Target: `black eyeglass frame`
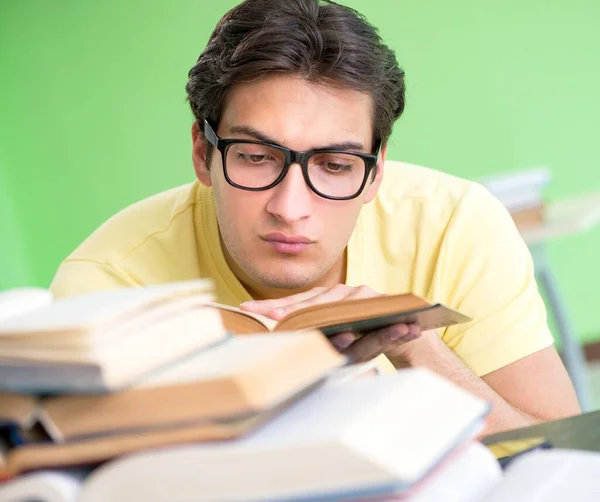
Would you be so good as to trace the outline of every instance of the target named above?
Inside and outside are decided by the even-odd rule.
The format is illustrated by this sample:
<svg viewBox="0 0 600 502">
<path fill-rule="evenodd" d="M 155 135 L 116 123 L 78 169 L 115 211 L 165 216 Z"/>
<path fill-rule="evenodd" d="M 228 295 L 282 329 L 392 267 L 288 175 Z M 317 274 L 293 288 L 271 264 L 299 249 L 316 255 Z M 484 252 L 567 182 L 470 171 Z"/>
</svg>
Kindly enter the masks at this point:
<svg viewBox="0 0 600 502">
<path fill-rule="evenodd" d="M 232 186 L 239 189 L 249 191 L 265 191 L 274 187 L 284 179 L 292 163 L 298 163 L 301 167 L 304 180 L 311 190 L 318 195 L 329 200 L 350 200 L 359 196 L 362 192 L 372 171 L 376 166 L 378 161 L 379 145 L 377 146 L 375 154 L 368 154 L 361 152 L 342 150 L 319 149 L 308 151 L 295 151 L 276 144 L 252 140 L 220 138 L 207 120 L 204 119 L 204 137 L 221 153 L 224 176 L 227 182 Z M 227 151 L 230 146 L 237 143 L 262 145 L 279 150 L 285 155 L 285 163 L 281 173 L 274 182 L 264 187 L 248 187 L 237 184 L 228 175 L 226 164 Z M 308 171 L 308 161 L 311 156 L 322 153 L 343 154 L 350 154 L 361 158 L 365 165 L 364 177 L 359 189 L 353 195 L 340 197 L 327 195 L 321 192 L 312 184 Z"/>
</svg>

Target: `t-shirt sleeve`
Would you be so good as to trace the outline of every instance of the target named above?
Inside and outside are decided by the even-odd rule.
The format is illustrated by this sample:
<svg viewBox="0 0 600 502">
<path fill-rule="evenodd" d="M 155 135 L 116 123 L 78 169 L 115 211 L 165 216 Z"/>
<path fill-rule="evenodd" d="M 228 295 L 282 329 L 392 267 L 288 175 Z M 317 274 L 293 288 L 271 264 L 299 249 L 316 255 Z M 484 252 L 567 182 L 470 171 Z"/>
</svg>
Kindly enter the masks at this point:
<svg viewBox="0 0 600 502">
<path fill-rule="evenodd" d="M 438 290 L 447 302 L 472 318 L 472 322 L 447 328 L 442 334 L 442 340 L 479 376 L 485 375 L 547 347 L 553 345 L 553 338 L 548 327 L 546 309 L 536 283 L 532 258 L 510 215 L 503 205 L 481 186 L 473 184 L 456 208 L 448 226 L 440 253 L 440 260 L 436 271 Z"/>
<path fill-rule="evenodd" d="M 67 259 L 60 266 L 50 286 L 50 290 L 54 297 L 56 298 L 95 291 L 111 289 L 122 287 L 129 287 L 138 285 L 133 279 L 123 272 L 106 263 L 80 259 Z"/>
</svg>

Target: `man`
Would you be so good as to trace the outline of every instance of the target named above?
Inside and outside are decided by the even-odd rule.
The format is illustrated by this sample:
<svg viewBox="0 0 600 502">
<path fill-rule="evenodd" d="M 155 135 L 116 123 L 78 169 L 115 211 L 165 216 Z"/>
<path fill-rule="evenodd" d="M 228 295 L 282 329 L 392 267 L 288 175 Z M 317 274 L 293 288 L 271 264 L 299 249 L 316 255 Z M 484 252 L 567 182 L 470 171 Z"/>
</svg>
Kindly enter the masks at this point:
<svg viewBox="0 0 600 502">
<path fill-rule="evenodd" d="M 332 343 L 359 361 L 376 357 L 395 366 L 425 365 L 493 404 L 487 433 L 578 413 L 579 409 L 569 378 L 554 348 L 543 304 L 535 283 L 531 258 L 508 213 L 480 185 L 420 167 L 385 161 L 391 128 L 404 109 L 404 76 L 392 51 L 383 44 L 375 29 L 353 10 L 333 3 L 314 0 L 248 0 L 224 15 L 190 74 L 186 89 L 195 119 L 192 128 L 192 155 L 197 181 L 150 198 L 122 211 L 103 225 L 60 266 L 51 288 L 57 296 L 97 289 L 206 277 L 215 280 L 218 301 L 278 318 L 295 309 L 320 302 L 410 291 L 455 307 L 475 319 L 470 323 L 436 332 L 421 333 L 416 326 L 398 325 L 357 339 L 350 333 L 339 335 Z"/>
</svg>

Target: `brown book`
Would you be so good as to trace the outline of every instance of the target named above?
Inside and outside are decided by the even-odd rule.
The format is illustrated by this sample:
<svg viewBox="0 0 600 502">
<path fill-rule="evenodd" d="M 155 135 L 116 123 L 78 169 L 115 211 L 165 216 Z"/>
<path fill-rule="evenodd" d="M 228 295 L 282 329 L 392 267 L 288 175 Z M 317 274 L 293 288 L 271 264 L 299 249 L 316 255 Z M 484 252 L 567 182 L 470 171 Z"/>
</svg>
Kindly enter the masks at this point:
<svg viewBox="0 0 600 502">
<path fill-rule="evenodd" d="M 539 226 L 545 222 L 546 218 L 546 207 L 542 202 L 536 205 L 528 208 L 513 211 L 510 213 L 513 220 L 518 228 L 520 229 Z"/>
<path fill-rule="evenodd" d="M 198 442 L 221 441 L 239 438 L 248 434 L 269 421 L 311 391 L 318 384 L 314 384 L 287 399 L 272 409 L 242 418 L 219 421 L 207 421 L 187 425 L 158 427 L 154 429 L 140 432 L 127 432 L 121 434 L 91 437 L 62 443 L 44 442 L 26 443 L 18 447 L 6 450 L 0 459 L 0 481 L 32 470 L 93 465 L 134 452 L 157 448 Z"/>
<path fill-rule="evenodd" d="M 362 299 L 344 300 L 310 306 L 291 313 L 279 321 L 264 316 L 215 303 L 210 304 L 220 309 L 226 329 L 237 334 L 276 331 L 293 331 L 307 329 L 320 329 L 327 337 L 346 331 L 364 333 L 398 323 L 418 323 L 423 331 L 471 321 L 469 317 L 439 303 L 432 302 L 410 293 L 405 294 L 387 295 Z"/>
<path fill-rule="evenodd" d="M 37 402 L 35 412 L 26 397 L 12 396 L 14 407 L 3 406 L 0 421 L 24 427 L 33 412 L 52 442 L 32 443 L 13 448 L 6 455 L 5 472 L 19 472 L 27 469 L 63 465 L 74 465 L 103 460 L 129 451 L 173 443 L 231 438 L 244 434 L 266 420 L 289 402 L 321 382 L 334 371 L 347 363 L 347 358 L 336 351 L 319 331 L 300 333 L 261 334 L 230 338 L 222 343 L 155 373 L 129 389 L 121 392 L 95 395 L 69 395 L 47 398 Z"/>
<path fill-rule="evenodd" d="M 0 423 L 15 424 L 24 429 L 28 429 L 33 426 L 37 418 L 37 401 L 35 397 L 28 395 L 22 395 L 4 392 L 0 392 Z"/>
</svg>

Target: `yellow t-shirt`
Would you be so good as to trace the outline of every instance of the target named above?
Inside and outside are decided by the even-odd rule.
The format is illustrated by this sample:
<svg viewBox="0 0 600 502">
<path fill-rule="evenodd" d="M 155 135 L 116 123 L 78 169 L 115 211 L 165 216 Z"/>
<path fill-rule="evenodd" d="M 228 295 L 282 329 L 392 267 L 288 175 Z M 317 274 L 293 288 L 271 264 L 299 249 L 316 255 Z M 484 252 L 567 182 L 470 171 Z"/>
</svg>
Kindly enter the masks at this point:
<svg viewBox="0 0 600 502">
<path fill-rule="evenodd" d="M 532 259 L 510 216 L 503 206 L 478 184 L 430 169 L 398 162 L 387 162 L 381 187 L 376 198 L 363 207 L 347 248 L 347 284 L 354 286 L 365 284 L 381 293 L 393 294 L 410 291 L 458 309 L 474 319 L 471 323 L 449 327 L 439 333 L 443 340 L 479 377 L 551 345 L 553 341 L 546 322 L 546 312 L 534 278 Z M 51 290 L 56 297 L 95 290 L 206 277 L 215 282 L 217 301 L 234 306 L 252 299 L 227 265 L 221 248 L 215 209 L 211 190 L 195 182 L 159 194 L 130 206 L 111 218 L 98 229 L 62 263 L 51 285 Z"/>
</svg>

